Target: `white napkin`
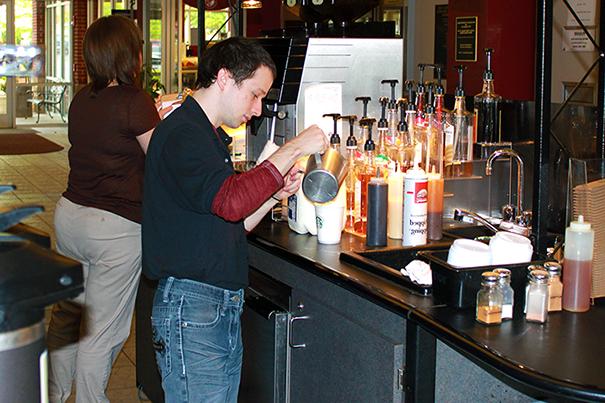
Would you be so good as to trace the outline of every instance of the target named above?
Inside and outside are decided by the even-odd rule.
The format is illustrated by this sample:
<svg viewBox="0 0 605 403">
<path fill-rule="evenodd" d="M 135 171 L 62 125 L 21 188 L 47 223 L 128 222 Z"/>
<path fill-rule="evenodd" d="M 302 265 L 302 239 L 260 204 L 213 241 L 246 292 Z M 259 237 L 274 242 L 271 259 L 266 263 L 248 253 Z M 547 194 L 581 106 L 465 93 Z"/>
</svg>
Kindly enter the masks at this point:
<svg viewBox="0 0 605 403">
<path fill-rule="evenodd" d="M 409 277 L 412 281 L 418 284 L 427 285 L 432 285 L 432 272 L 429 264 L 420 260 L 412 260 L 405 268 L 401 269 L 401 273 L 405 276 Z"/>
</svg>

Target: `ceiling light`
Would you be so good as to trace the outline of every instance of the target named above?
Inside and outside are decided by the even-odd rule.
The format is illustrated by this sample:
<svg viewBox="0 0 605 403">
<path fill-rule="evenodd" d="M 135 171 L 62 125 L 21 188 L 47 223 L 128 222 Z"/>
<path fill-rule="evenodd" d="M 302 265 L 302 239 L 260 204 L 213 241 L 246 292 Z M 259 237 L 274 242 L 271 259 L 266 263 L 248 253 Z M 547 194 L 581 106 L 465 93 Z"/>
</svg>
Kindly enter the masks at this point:
<svg viewBox="0 0 605 403">
<path fill-rule="evenodd" d="M 258 0 L 243 0 L 241 3 L 241 8 L 246 9 L 257 9 L 262 7 L 262 1 Z"/>
</svg>

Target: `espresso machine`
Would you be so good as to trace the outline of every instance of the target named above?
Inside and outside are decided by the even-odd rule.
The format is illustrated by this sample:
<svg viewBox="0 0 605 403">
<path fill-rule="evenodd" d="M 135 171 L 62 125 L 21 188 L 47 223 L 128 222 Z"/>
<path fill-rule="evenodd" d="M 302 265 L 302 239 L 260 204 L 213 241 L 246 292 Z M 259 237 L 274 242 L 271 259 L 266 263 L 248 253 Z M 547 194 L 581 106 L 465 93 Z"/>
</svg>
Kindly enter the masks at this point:
<svg viewBox="0 0 605 403">
<path fill-rule="evenodd" d="M 273 140 L 277 145 L 281 145 L 311 124 L 318 124 L 327 134 L 331 128 L 331 120 L 321 118 L 324 113 L 354 114 L 362 117 L 361 105 L 355 102 L 355 97 L 364 96 L 373 98 L 368 107 L 368 116 L 376 117 L 379 113 L 378 97 L 389 95 L 389 87 L 380 84 L 383 79 L 396 79 L 402 84 L 404 39 L 394 37 L 394 23 L 388 22 L 359 23 L 354 20 L 378 5 L 379 1 L 365 1 L 349 0 L 326 2 L 299 1 L 288 1 L 284 7 L 298 7 L 303 24 L 299 26 L 268 32 L 267 37 L 257 38 L 276 63 L 277 74 L 272 87 L 265 100 L 262 117 L 251 120 L 246 130 L 246 159 L 253 162 L 258 158 L 267 140 Z"/>
</svg>

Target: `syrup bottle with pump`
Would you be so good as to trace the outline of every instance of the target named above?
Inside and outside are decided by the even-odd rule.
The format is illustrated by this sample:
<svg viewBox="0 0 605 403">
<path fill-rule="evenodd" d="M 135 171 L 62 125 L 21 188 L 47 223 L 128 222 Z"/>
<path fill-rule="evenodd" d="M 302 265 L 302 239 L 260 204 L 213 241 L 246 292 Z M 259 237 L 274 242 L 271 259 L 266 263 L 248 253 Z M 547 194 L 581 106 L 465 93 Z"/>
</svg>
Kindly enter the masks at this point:
<svg viewBox="0 0 605 403">
<path fill-rule="evenodd" d="M 346 188 L 346 206 L 345 231 L 350 232 L 354 232 L 354 224 L 359 218 L 358 207 L 356 203 L 357 198 L 356 193 L 360 187 L 355 185 L 358 181 L 356 173 L 357 159 L 357 140 L 354 135 L 354 125 L 357 118 L 355 115 L 349 115 L 347 116 L 340 116 L 340 119 L 347 119 L 349 123 L 350 132 L 349 136 L 346 140 L 346 156 L 348 163 L 349 171 L 345 180 Z"/>
<path fill-rule="evenodd" d="M 463 84 L 464 65 L 454 66 L 458 73 L 458 84 L 455 91 L 455 104 L 451 116 L 451 120 L 453 124 L 453 131 L 445 131 L 445 149 L 444 153 L 445 173 L 445 177 L 453 177 L 466 176 L 472 174 L 472 167 L 468 162 L 472 161 L 473 151 L 473 115 L 466 110 L 465 95 Z M 465 172 L 468 167 L 471 172 Z"/>
<path fill-rule="evenodd" d="M 372 127 L 376 120 L 372 118 L 366 118 L 364 119 L 360 119 L 359 124 L 367 129 L 368 134 L 368 138 L 364 144 L 364 149 L 363 160 L 360 164 L 357 171 L 357 176 L 360 182 L 360 218 L 355 225 L 355 232 L 363 236 L 365 236 L 367 229 L 367 193 L 369 181 L 376 173 L 375 151 L 376 147 L 374 142 L 372 139 Z"/>
<path fill-rule="evenodd" d="M 398 125 L 398 107 L 396 93 L 396 85 L 400 82 L 394 78 L 390 80 L 382 80 L 380 84 L 389 84 L 390 88 L 391 96 L 388 102 L 387 111 L 388 130 L 387 141 L 387 148 L 390 148 L 396 145 L 396 141 L 398 136 L 397 123 Z"/>
<path fill-rule="evenodd" d="M 363 154 L 363 147 L 368 138 L 367 128 L 368 127 L 360 124 L 359 127 L 360 133 L 358 137 L 358 144 L 360 148 L 359 151 Z M 359 121 L 360 123 L 362 118 L 363 119 L 367 118 L 368 104 L 371 100 L 371 97 L 367 96 L 360 96 L 355 98 L 355 102 L 362 102 L 362 115 Z"/>
<path fill-rule="evenodd" d="M 435 87 L 435 105 L 434 103 L 435 111 L 435 115 L 436 119 L 439 124 L 443 125 L 447 124 L 446 117 L 451 111 L 445 109 L 444 104 L 444 95 L 445 91 L 442 82 L 442 66 L 438 65 L 432 65 L 437 74 L 437 81 Z"/>
<path fill-rule="evenodd" d="M 476 156 L 482 159 L 488 157 L 491 150 L 489 146 L 502 142 L 500 129 L 501 125 L 501 115 L 502 97 L 496 94 L 494 88 L 494 75 L 491 66 L 492 55 L 494 51 L 490 48 L 486 48 L 485 51 L 487 62 L 486 68 L 483 74 L 483 83 L 482 92 L 474 96 L 475 122 L 474 126 L 475 130 L 474 140 L 479 146 L 475 153 Z"/>
<path fill-rule="evenodd" d="M 381 116 L 377 124 L 378 145 L 377 146 L 377 155 L 386 157 L 388 155 L 387 146 L 387 140 L 389 128 L 388 125 L 388 121 L 386 115 L 387 107 L 390 100 L 386 97 L 380 97 L 379 102 L 381 106 Z"/>
<path fill-rule="evenodd" d="M 406 114 L 407 104 L 403 98 L 399 100 L 398 105 L 400 109 L 400 120 L 398 124 L 397 154 L 394 160 L 398 163 L 400 172 L 404 172 L 413 165 L 414 151 L 414 143 L 409 131 Z"/>
</svg>

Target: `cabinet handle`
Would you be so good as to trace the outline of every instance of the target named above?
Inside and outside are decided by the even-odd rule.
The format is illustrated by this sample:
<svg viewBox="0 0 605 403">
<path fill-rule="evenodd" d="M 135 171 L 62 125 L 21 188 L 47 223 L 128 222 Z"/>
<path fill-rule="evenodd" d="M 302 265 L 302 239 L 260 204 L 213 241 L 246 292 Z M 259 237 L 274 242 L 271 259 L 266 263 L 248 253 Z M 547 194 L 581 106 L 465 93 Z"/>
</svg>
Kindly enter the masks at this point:
<svg viewBox="0 0 605 403">
<path fill-rule="evenodd" d="M 299 348 L 304 348 L 306 347 L 306 343 L 298 344 L 293 344 L 293 323 L 298 320 L 305 320 L 310 319 L 310 316 L 291 316 L 289 320 L 290 329 L 289 336 L 289 343 L 290 347 L 294 349 Z"/>
</svg>

